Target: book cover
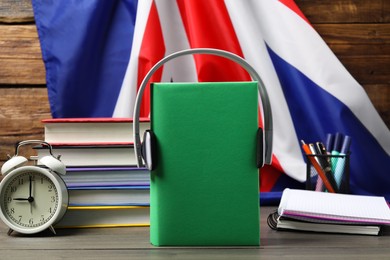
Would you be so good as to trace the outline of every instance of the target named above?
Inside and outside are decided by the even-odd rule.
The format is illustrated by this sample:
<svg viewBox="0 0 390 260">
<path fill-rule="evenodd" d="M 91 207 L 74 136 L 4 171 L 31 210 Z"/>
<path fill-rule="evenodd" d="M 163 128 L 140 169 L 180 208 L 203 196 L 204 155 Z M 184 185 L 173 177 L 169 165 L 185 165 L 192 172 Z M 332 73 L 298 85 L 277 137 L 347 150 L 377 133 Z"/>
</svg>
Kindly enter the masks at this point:
<svg viewBox="0 0 390 260">
<path fill-rule="evenodd" d="M 258 95 L 256 82 L 226 82 L 222 83 L 154 83 L 152 89 L 151 127 L 157 137 L 157 168 L 151 174 L 151 244 L 158 246 L 198 246 L 259 245 L 259 222 L 258 171 L 256 167 L 256 134 L 258 127 Z"/>
<path fill-rule="evenodd" d="M 91 186 L 89 187 L 68 187 L 69 201 L 69 206 L 137 206 L 150 206 L 150 186 Z"/>
<path fill-rule="evenodd" d="M 127 227 L 150 226 L 150 211 L 148 206 L 70 206 L 64 216 L 55 226 L 57 228 L 95 228 L 99 227 L 103 228 L 110 227 Z"/>
<path fill-rule="evenodd" d="M 105 123 L 132 123 L 134 119 L 130 118 L 122 118 L 102 117 L 97 117 L 93 118 L 57 118 L 43 119 L 41 122 L 45 124 L 64 123 L 98 123 L 96 124 Z M 144 117 L 145 118 L 140 117 L 140 122 L 149 122 L 149 119 Z"/>
<path fill-rule="evenodd" d="M 44 127 L 44 131 L 45 141 L 51 144 L 55 144 L 60 145 L 60 144 L 101 143 L 114 143 L 133 142 L 132 128 L 133 126 L 133 119 L 129 118 L 56 118 L 54 119 L 46 119 L 42 120 Z M 148 118 L 140 118 L 140 133 L 149 128 L 150 123 Z"/>
<path fill-rule="evenodd" d="M 65 143 L 61 145 L 52 145 L 53 154 L 60 155 L 61 160 L 67 167 L 106 166 L 136 166 L 136 160 L 134 154 L 134 147 L 133 143 L 108 143 L 104 144 L 100 143 L 80 144 L 73 144 Z M 49 155 L 49 149 L 45 146 L 37 146 L 33 148 L 36 149 L 38 158 L 38 165 L 40 165 L 40 159 Z"/>
<path fill-rule="evenodd" d="M 67 171 L 66 175 L 62 176 L 62 177 L 68 188 L 94 187 L 117 186 L 150 186 L 150 173 L 147 169 L 143 168 L 131 167 L 69 167 L 65 170 Z"/>
</svg>

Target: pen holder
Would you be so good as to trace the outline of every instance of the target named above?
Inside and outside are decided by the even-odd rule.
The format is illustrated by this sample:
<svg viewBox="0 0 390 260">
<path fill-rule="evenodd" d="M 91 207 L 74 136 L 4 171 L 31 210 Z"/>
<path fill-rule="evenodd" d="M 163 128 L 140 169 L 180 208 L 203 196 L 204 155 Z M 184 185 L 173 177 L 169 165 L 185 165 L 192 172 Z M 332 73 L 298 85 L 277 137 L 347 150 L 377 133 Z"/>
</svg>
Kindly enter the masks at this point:
<svg viewBox="0 0 390 260">
<path fill-rule="evenodd" d="M 343 193 L 347 194 L 350 193 L 350 154 L 342 155 L 334 155 L 312 154 L 306 155 L 307 159 L 306 180 L 306 190 L 324 191 L 328 191 L 322 177 L 324 174 L 319 174 L 317 169 L 319 168 L 313 165 L 313 158 L 321 167 L 322 173 L 324 173 L 328 180 L 328 184 L 334 184 L 336 187 L 335 191 L 339 193 Z M 327 170 L 331 176 L 327 175 Z"/>
</svg>

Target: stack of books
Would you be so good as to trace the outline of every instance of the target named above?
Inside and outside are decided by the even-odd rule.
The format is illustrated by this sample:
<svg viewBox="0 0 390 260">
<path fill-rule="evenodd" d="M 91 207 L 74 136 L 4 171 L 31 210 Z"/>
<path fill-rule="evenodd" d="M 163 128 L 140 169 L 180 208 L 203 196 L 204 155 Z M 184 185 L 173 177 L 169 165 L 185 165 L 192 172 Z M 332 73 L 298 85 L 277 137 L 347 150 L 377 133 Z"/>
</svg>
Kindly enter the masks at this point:
<svg viewBox="0 0 390 260">
<path fill-rule="evenodd" d="M 305 190 L 284 189 L 278 210 L 268 216 L 268 224 L 272 229 L 279 230 L 292 230 L 331 233 L 359 234 L 366 235 L 379 235 L 382 227 L 386 225 L 390 225 L 390 209 L 384 197 L 376 196 L 369 196 L 321 192 Z"/>
<path fill-rule="evenodd" d="M 67 186 L 69 194 L 69 205 L 68 210 L 61 221 L 55 227 L 102 227 L 125 226 L 149 226 L 150 186 L 150 173 L 146 168 L 137 168 L 134 154 L 133 131 L 133 121 L 129 118 L 62 118 L 60 119 L 48 119 L 41 121 L 44 125 L 44 140 L 52 145 L 54 155 L 59 155 L 62 162 L 66 165 L 67 174 L 62 177 Z M 41 146 L 36 148 L 39 165 L 41 158 L 48 155 L 49 151 L 47 147 Z M 140 133 L 149 128 L 150 123 L 148 118 L 141 118 L 140 123 Z"/>
</svg>

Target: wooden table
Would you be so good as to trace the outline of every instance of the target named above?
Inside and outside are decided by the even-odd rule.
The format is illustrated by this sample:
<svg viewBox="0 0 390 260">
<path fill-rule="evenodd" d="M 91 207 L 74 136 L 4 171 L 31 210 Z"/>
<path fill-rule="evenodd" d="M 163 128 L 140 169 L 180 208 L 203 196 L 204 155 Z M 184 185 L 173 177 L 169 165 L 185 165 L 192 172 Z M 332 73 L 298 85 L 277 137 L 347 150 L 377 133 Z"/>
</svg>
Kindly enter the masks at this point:
<svg viewBox="0 0 390 260">
<path fill-rule="evenodd" d="M 266 222 L 267 215 L 276 207 L 261 207 L 261 247 L 231 248 L 158 248 L 149 244 L 149 228 L 144 227 L 118 228 L 70 229 L 57 229 L 57 237 L 47 233 L 31 236 L 23 236 L 14 232 L 11 237 L 6 235 L 7 229 L 4 224 L 0 222 L 0 259 L 65 259 L 69 258 L 74 259 L 198 259 L 276 259 L 332 259 L 390 259 L 390 228 L 386 227 L 382 236 L 345 235 L 335 234 L 323 234 L 296 232 L 286 232 L 270 230 Z"/>
</svg>

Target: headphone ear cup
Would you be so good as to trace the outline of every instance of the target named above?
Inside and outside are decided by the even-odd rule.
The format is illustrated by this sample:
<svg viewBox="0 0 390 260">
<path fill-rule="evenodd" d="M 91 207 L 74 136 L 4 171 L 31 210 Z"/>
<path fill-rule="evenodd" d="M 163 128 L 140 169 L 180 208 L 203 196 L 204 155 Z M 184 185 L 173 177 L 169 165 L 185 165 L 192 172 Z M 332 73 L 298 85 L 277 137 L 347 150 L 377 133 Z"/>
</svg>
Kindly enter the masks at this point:
<svg viewBox="0 0 390 260">
<path fill-rule="evenodd" d="M 256 160 L 257 168 L 261 169 L 260 168 L 264 165 L 263 157 L 264 155 L 263 146 L 263 130 L 260 128 L 258 128 L 257 133 L 257 137 L 256 135 L 257 140 L 256 155 Z"/>
<path fill-rule="evenodd" d="M 151 171 L 155 169 L 157 164 L 156 153 L 156 138 L 154 133 L 150 130 L 146 130 L 144 133 L 143 137 L 143 141 L 141 149 L 141 153 L 145 163 L 147 169 Z"/>
<path fill-rule="evenodd" d="M 26 163 L 28 161 L 27 158 L 26 158 L 22 156 L 15 156 L 13 157 L 4 163 L 1 169 L 1 173 L 4 175 L 8 174 L 10 172 L 16 168 L 20 167 Z"/>
<path fill-rule="evenodd" d="M 46 156 L 40 159 L 40 163 L 47 167 L 53 171 L 59 174 L 64 175 L 66 174 L 66 168 L 64 164 L 58 159 L 50 155 L 48 156 Z"/>
</svg>

